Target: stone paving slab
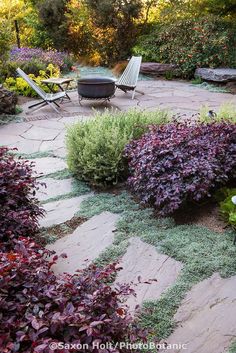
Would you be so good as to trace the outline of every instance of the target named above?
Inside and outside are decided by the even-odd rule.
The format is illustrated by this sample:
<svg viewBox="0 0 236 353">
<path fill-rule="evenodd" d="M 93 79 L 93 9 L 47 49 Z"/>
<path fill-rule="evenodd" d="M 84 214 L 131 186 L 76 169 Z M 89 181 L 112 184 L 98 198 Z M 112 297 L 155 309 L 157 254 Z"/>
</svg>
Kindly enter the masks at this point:
<svg viewBox="0 0 236 353">
<path fill-rule="evenodd" d="M 64 148 L 65 144 L 65 141 L 60 139 L 56 139 L 53 141 L 43 141 L 40 145 L 40 149 L 39 147 L 40 152 L 53 151 L 53 152 L 58 150 L 59 149 Z"/>
<path fill-rule="evenodd" d="M 30 160 L 33 161 L 35 164 L 34 169 L 37 174 L 41 175 L 45 175 L 60 171 L 68 167 L 67 166 L 66 162 L 63 159 L 50 157 L 44 157 L 42 158 L 38 158 Z"/>
<path fill-rule="evenodd" d="M 21 138 L 22 139 L 18 141 L 11 144 L 11 147 L 17 148 L 18 152 L 21 153 L 25 154 L 29 154 L 33 153 L 38 152 L 40 151 L 40 147 L 42 142 L 41 141 L 31 140 L 31 141 Z"/>
<path fill-rule="evenodd" d="M 0 139 L 1 141 L 1 137 L 5 135 L 10 135 L 17 136 L 22 134 L 32 127 L 32 124 L 23 122 L 19 123 L 11 123 L 1 126 L 0 127 Z"/>
<path fill-rule="evenodd" d="M 54 140 L 59 134 L 61 130 L 55 129 L 49 129 L 45 127 L 36 126 L 32 126 L 31 128 L 21 135 L 24 138 L 30 140 L 34 140 L 47 141 Z"/>
<path fill-rule="evenodd" d="M 137 237 L 130 238 L 130 244 L 125 255 L 119 263 L 123 269 L 118 274 L 115 283 L 129 283 L 133 282 L 135 284 L 134 289 L 136 293 L 136 297 L 132 296 L 128 299 L 127 303 L 132 313 L 137 305 L 141 305 L 145 301 L 158 299 L 165 290 L 175 282 L 182 268 L 182 264 L 179 262 L 165 255 L 158 253 L 155 247 L 144 242 Z M 142 283 L 150 279 L 156 279 L 156 281 L 151 281 L 150 284 Z M 141 283 L 138 282 L 140 277 Z"/>
<path fill-rule="evenodd" d="M 41 127 L 49 129 L 58 130 L 62 130 L 64 129 L 64 125 L 63 122 L 58 121 L 54 119 L 50 119 L 52 120 L 47 120 L 47 121 L 46 125 L 44 120 L 36 120 L 31 122 L 32 125 L 34 126 Z"/>
<path fill-rule="evenodd" d="M 53 202 L 46 203 L 43 207 L 44 208 L 46 212 L 46 216 L 42 219 L 40 221 L 40 227 L 48 227 L 66 222 L 66 221 L 72 219 L 75 214 L 75 213 L 79 211 L 80 206 L 83 200 L 90 196 L 91 196 L 91 194 L 87 194 L 87 195 L 80 196 Z"/>
<path fill-rule="evenodd" d="M 236 333 L 236 276 L 226 279 L 222 279 L 219 274 L 214 274 L 213 276 L 205 280 L 193 287 L 191 291 L 187 295 L 175 316 L 175 319 L 178 323 L 178 327 L 169 338 L 165 340 L 168 344 L 180 343 L 185 344 L 187 349 L 183 350 L 176 349 L 172 349 L 171 352 L 176 353 L 182 352 L 191 353 L 226 353 L 233 339 L 235 341 Z M 170 352 L 170 350 L 161 350 L 162 353 Z"/>
<path fill-rule="evenodd" d="M 73 179 L 70 179 L 56 180 L 52 178 L 45 178 L 41 181 L 47 186 L 45 187 L 44 185 L 40 185 L 39 190 L 37 190 L 36 194 L 36 198 L 40 200 L 40 201 L 44 201 L 48 199 L 63 195 L 71 192 L 72 190 L 72 183 Z"/>
<path fill-rule="evenodd" d="M 67 151 L 65 147 L 62 147 L 58 148 L 54 150 L 53 151 L 54 155 L 60 158 L 66 158 L 67 154 Z"/>
<path fill-rule="evenodd" d="M 9 133 L 7 134 L 3 133 L 2 134 L 0 130 L 0 146 L 9 146 L 16 143 L 20 142 L 23 139 L 19 136 L 16 136 Z M 14 147 L 13 145 L 12 147 Z"/>
<path fill-rule="evenodd" d="M 58 262 L 53 268 L 56 273 L 61 273 L 65 272 L 73 274 L 77 271 L 75 270 L 84 268 L 99 256 L 105 249 L 111 245 L 114 239 L 114 232 L 116 228 L 115 225 L 119 217 L 117 214 L 113 214 L 109 212 L 104 212 L 99 215 L 94 216 L 89 220 L 78 227 L 73 234 L 69 235 L 57 240 L 55 243 L 47 246 L 48 249 L 56 251 L 56 254 L 59 255 L 63 253 L 67 253 L 67 258 L 59 258 Z"/>
</svg>

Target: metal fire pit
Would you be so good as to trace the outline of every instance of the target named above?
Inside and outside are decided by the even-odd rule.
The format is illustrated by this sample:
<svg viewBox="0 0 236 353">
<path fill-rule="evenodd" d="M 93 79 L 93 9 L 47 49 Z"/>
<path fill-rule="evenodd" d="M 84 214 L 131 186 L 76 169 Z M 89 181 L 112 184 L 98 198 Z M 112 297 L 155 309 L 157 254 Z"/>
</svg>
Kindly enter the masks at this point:
<svg viewBox="0 0 236 353">
<path fill-rule="evenodd" d="M 108 100 L 108 102 L 112 96 L 113 98 L 115 91 L 115 80 L 111 78 L 85 78 L 83 79 L 79 79 L 78 82 L 78 90 L 79 100 L 80 104 L 83 99 L 102 100 Z"/>
</svg>

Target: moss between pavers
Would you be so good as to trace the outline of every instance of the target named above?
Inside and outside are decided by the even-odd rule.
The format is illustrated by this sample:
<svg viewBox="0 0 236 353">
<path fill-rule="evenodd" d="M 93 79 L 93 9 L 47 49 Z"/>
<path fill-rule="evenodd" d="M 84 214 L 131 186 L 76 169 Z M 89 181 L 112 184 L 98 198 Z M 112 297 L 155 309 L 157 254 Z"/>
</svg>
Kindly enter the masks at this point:
<svg viewBox="0 0 236 353">
<path fill-rule="evenodd" d="M 53 197 L 42 201 L 42 204 L 45 204 L 51 202 L 62 200 L 75 197 L 78 196 L 84 195 L 90 192 L 91 192 L 91 190 L 86 183 L 75 179 L 73 179 L 72 182 L 72 188 L 71 192 Z"/>
<path fill-rule="evenodd" d="M 44 175 L 38 178 L 41 179 L 48 178 L 52 178 L 58 180 L 67 179 L 72 177 L 72 175 L 67 168 L 64 169 L 59 171 Z"/>
<path fill-rule="evenodd" d="M 236 341 L 234 341 L 230 347 L 228 353 L 236 353 Z"/>
<path fill-rule="evenodd" d="M 161 339 L 168 337 L 175 327 L 173 317 L 186 293 L 195 284 L 209 277 L 215 272 L 219 272 L 222 277 L 229 277 L 236 274 L 236 248 L 233 244 L 233 234 L 229 232 L 219 233 L 210 230 L 203 226 L 191 225 L 184 225 L 176 226 L 172 218 L 157 219 L 152 216 L 152 210 L 148 209 L 142 209 L 132 200 L 126 192 L 116 196 L 109 194 L 98 194 L 83 201 L 78 215 L 86 217 L 91 217 L 104 211 L 108 211 L 121 214 L 121 217 L 117 224 L 117 229 L 114 244 L 103 252 L 97 261 L 102 265 L 112 261 L 116 261 L 119 257 L 125 253 L 128 245 L 128 239 L 133 236 L 138 236 L 147 243 L 156 246 L 159 251 L 183 263 L 184 265 L 182 272 L 175 284 L 164 293 L 159 300 L 144 303 L 140 318 L 141 323 L 145 327 L 152 328 L 154 336 Z"/>
<path fill-rule="evenodd" d="M 28 160 L 32 159 L 48 157 L 53 157 L 54 155 L 53 151 L 36 152 L 34 152 L 30 154 L 25 153 L 21 153 L 16 151 L 17 152 L 12 152 L 15 156 L 19 156 L 20 157 Z"/>
</svg>

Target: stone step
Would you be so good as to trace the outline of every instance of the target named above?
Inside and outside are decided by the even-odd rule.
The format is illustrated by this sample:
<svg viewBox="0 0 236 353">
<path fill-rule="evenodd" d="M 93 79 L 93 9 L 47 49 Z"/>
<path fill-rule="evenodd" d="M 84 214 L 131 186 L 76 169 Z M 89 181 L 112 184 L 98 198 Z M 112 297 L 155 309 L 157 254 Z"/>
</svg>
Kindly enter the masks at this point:
<svg viewBox="0 0 236 353">
<path fill-rule="evenodd" d="M 38 158 L 30 160 L 35 163 L 35 167 L 34 168 L 35 172 L 39 175 L 45 175 L 60 171 L 68 167 L 67 166 L 66 162 L 63 159 L 59 158 L 48 157 L 44 157 L 42 158 Z"/>
<path fill-rule="evenodd" d="M 63 223 L 72 218 L 75 214 L 75 213 L 79 211 L 82 201 L 88 197 L 91 196 L 91 192 L 90 194 L 80 196 L 62 200 L 47 203 L 47 204 L 43 205 L 43 209 L 44 208 L 46 212 L 46 216 L 40 220 L 40 227 L 51 227 L 51 226 Z"/>
<path fill-rule="evenodd" d="M 72 185 L 73 179 L 66 179 L 58 180 L 51 178 L 45 178 L 41 181 L 46 185 L 40 185 L 39 190 L 37 190 L 36 194 L 36 198 L 40 201 L 44 201 L 48 199 L 63 195 L 72 192 Z"/>
<path fill-rule="evenodd" d="M 236 336 L 236 275 L 230 278 L 222 279 L 219 274 L 214 274 L 213 276 L 205 280 L 194 286 L 184 299 L 174 318 L 178 323 L 178 327 L 169 338 L 165 340 L 170 346 L 176 343 L 180 343 L 185 346 L 183 352 L 192 353 L 226 353 L 232 341 Z M 178 353 L 183 351 L 176 348 L 170 351 L 174 353 Z M 171 352 L 167 349 L 160 352 L 164 353 Z"/>
<path fill-rule="evenodd" d="M 127 303 L 132 313 L 137 305 L 141 305 L 144 301 L 151 300 L 155 300 L 159 298 L 163 292 L 175 282 L 183 266 L 181 263 L 165 255 L 158 253 L 155 247 L 144 242 L 137 237 L 130 238 L 130 244 L 125 255 L 123 257 L 120 264 L 123 269 L 119 272 L 115 282 L 115 284 L 129 283 L 133 282 L 135 284 L 134 289 L 136 293 L 136 297 L 132 296 L 128 299 Z M 151 279 L 155 279 L 157 281 L 150 281 L 150 284 L 142 283 Z M 141 282 L 139 284 L 139 277 Z"/>
<path fill-rule="evenodd" d="M 104 212 L 93 217 L 78 227 L 72 234 L 59 239 L 54 243 L 47 246 L 47 249 L 54 250 L 58 256 L 63 253 L 67 253 L 67 258 L 59 258 L 56 265 L 53 268 L 56 274 L 65 272 L 73 274 L 77 271 L 75 270 L 84 268 L 94 260 L 108 247 L 113 244 L 114 236 L 114 230 L 116 229 L 115 225 L 119 217 L 117 214 L 113 214 L 109 212 Z"/>
</svg>

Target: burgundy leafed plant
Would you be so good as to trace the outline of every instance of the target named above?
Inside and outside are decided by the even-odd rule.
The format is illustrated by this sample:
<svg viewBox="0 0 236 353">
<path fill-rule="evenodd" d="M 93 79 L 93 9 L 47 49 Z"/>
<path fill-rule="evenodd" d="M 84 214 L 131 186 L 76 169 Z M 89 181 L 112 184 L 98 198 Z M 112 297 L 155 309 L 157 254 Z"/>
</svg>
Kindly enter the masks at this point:
<svg viewBox="0 0 236 353">
<path fill-rule="evenodd" d="M 125 148 L 125 156 L 128 160 L 130 173 L 128 184 L 133 193 L 138 196 L 142 203 L 156 207 L 161 215 L 171 214 L 187 201 L 199 201 L 206 197 L 209 197 L 215 188 L 224 184 L 236 176 L 236 125 L 224 122 L 220 123 L 202 124 L 191 124 L 186 122 L 184 123 L 173 123 L 161 126 L 156 126 L 150 127 L 150 131 L 138 140 L 132 142 Z"/>
<path fill-rule="evenodd" d="M 138 328 L 122 303 L 122 299 L 130 293 L 130 288 L 126 285 L 118 287 L 113 287 L 107 284 L 118 271 L 116 264 L 112 264 L 103 269 L 92 266 L 74 276 L 69 275 L 57 276 L 51 270 L 52 262 L 45 261 L 50 252 L 39 247 L 30 239 L 20 238 L 14 240 L 14 248 L 9 252 L 0 252 L 0 352 L 9 353 L 17 352 L 22 353 L 51 353 L 50 344 L 59 342 L 86 345 L 90 348 L 75 350 L 55 349 L 53 353 L 82 352 L 87 352 L 99 353 L 100 351 L 93 347 L 93 342 L 101 343 L 132 342 L 139 340 L 144 341 L 146 334 Z M 116 352 L 128 353 L 132 351 L 124 349 L 117 349 Z M 108 349 L 107 353 L 115 351 Z"/>
<path fill-rule="evenodd" d="M 25 235 L 29 236 L 34 234 L 38 229 L 38 218 L 43 215 L 43 211 L 39 206 L 38 200 L 34 197 L 38 184 L 32 170 L 33 163 L 21 160 L 13 156 L 8 149 L 4 147 L 0 147 L 0 225 L 0 241 L 7 241 L 12 238 Z"/>
</svg>

